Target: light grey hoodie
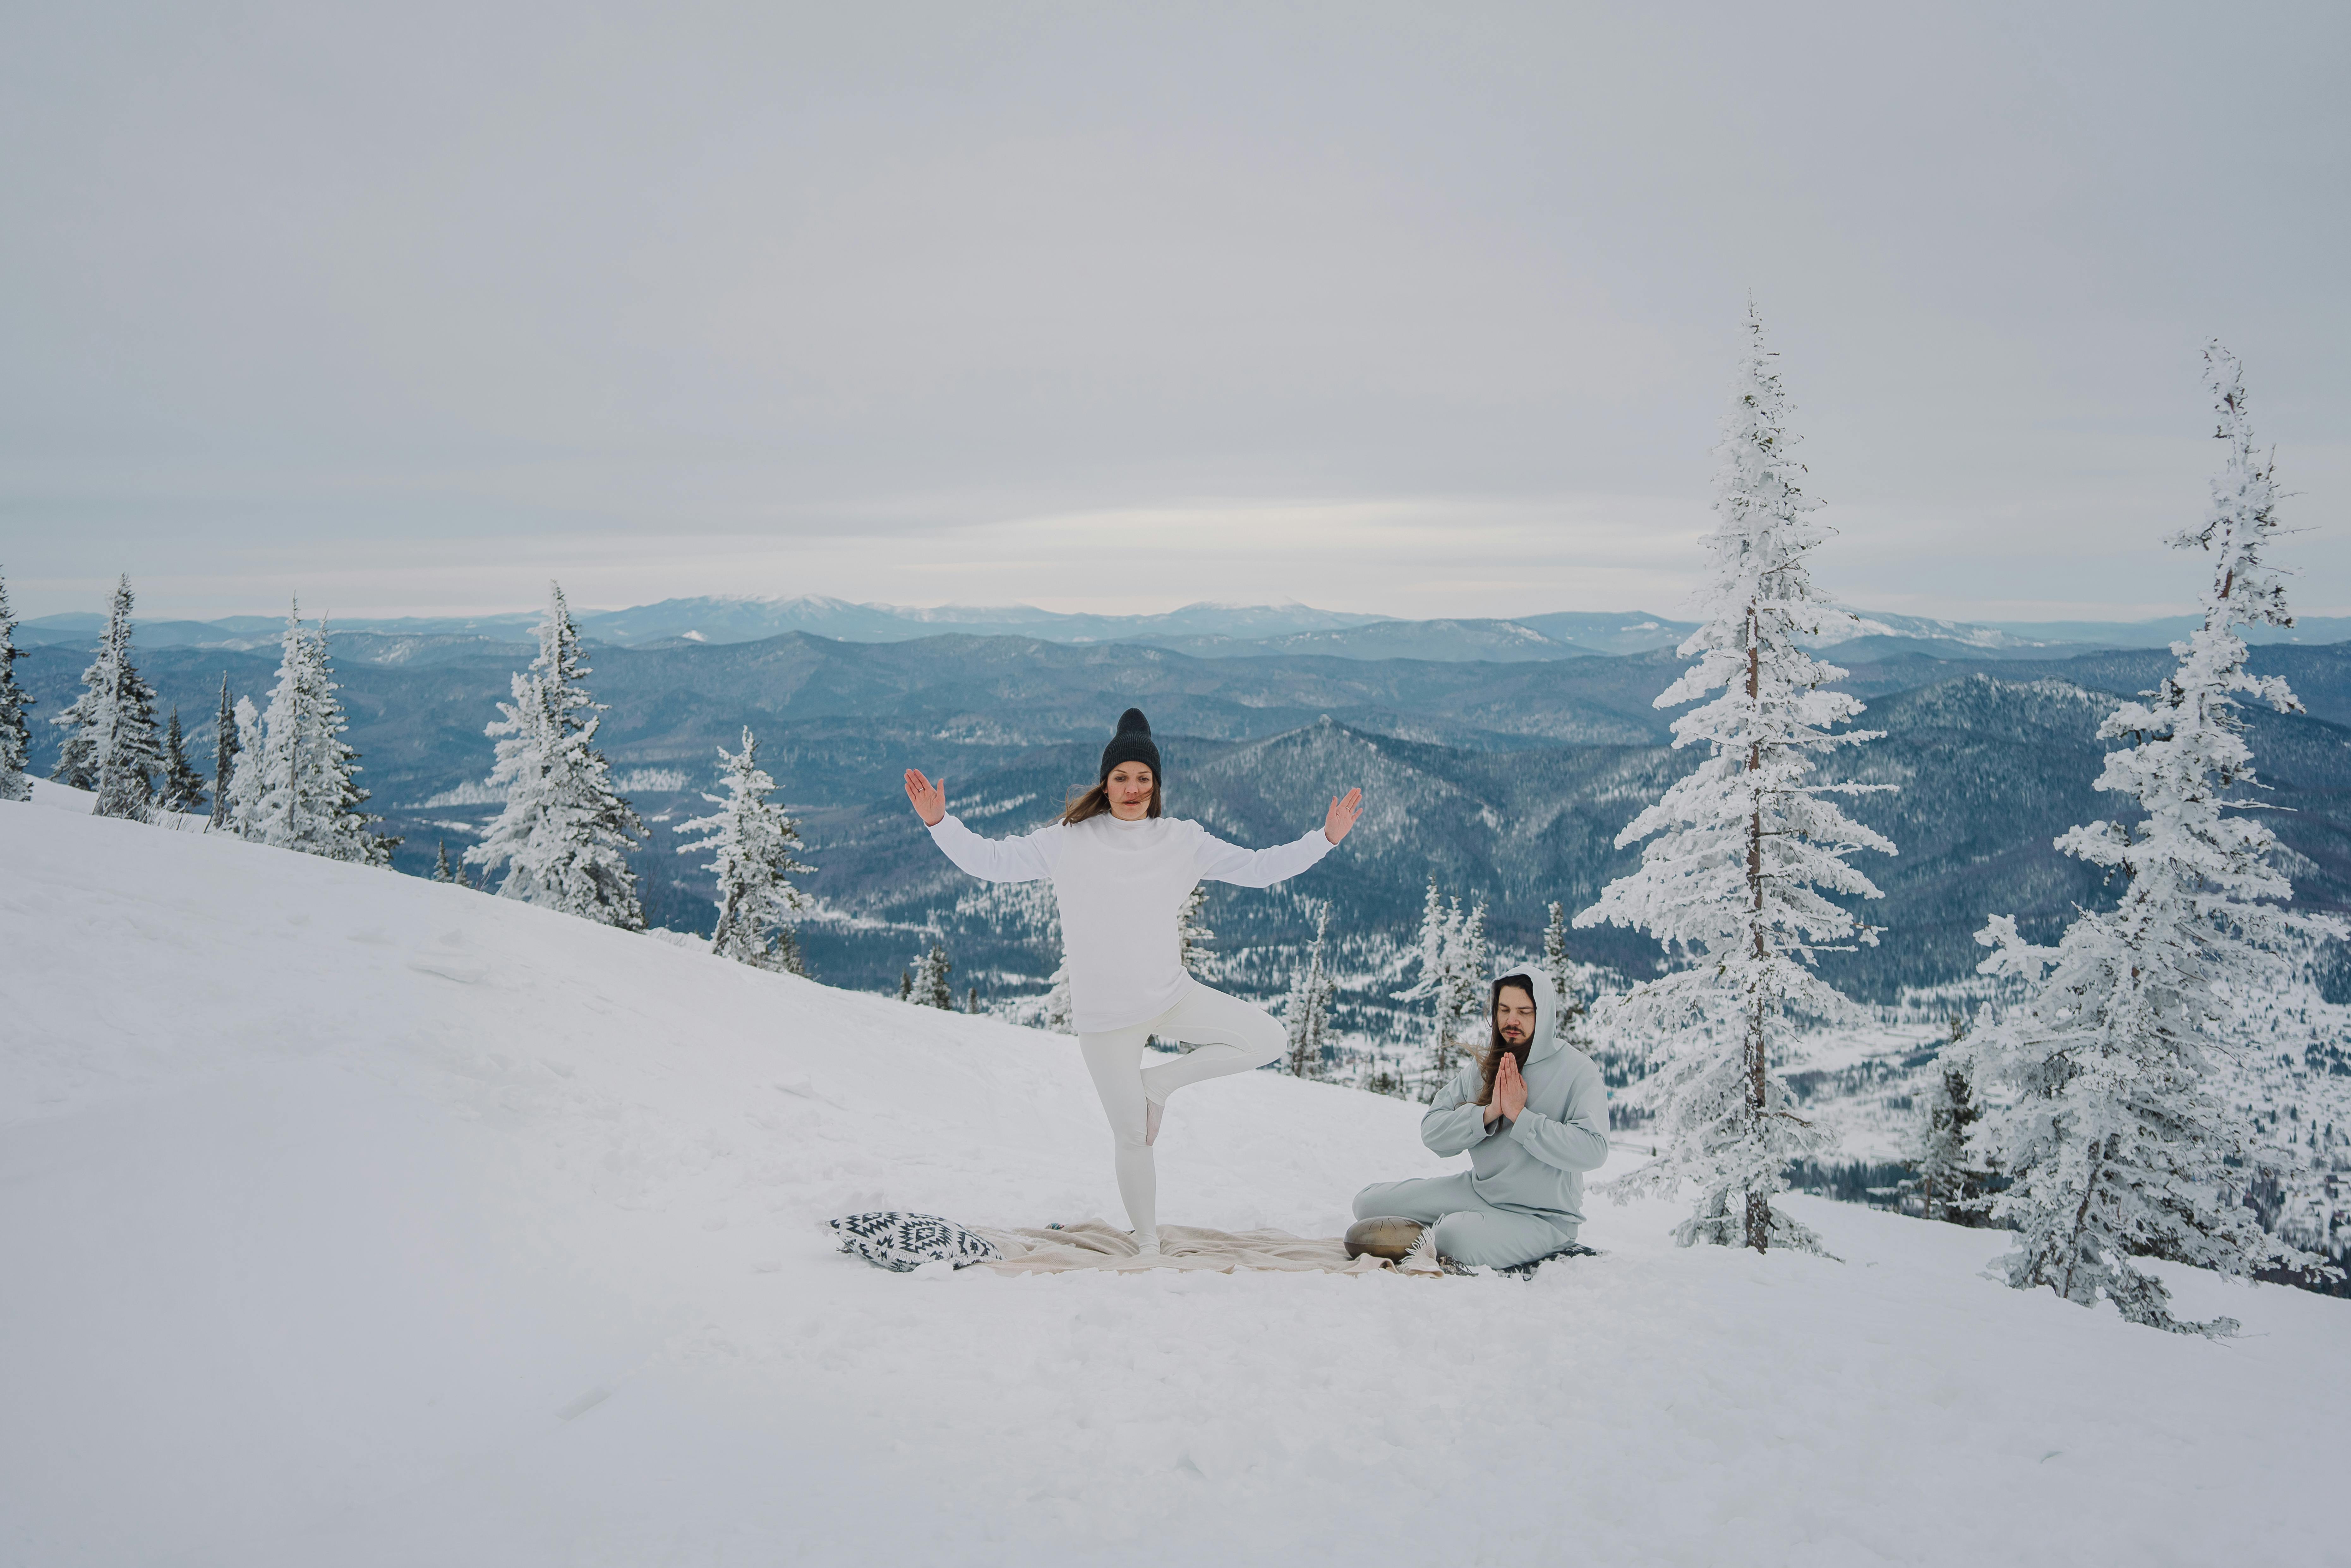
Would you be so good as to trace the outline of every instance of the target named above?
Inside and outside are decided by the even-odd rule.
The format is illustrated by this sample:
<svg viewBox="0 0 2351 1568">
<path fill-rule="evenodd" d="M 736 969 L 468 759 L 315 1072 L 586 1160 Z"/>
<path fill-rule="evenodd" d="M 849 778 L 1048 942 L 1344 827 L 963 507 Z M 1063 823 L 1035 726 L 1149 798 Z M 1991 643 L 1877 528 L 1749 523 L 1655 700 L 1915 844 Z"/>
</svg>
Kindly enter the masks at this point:
<svg viewBox="0 0 2351 1568">
<path fill-rule="evenodd" d="M 1601 1166 L 1608 1153 L 1606 1096 L 1599 1073 L 1588 1056 L 1556 1039 L 1558 1000 L 1552 979 L 1536 966 L 1521 965 L 1499 977 L 1525 978 L 1535 998 L 1538 1022 L 1522 1071 L 1529 1093 L 1521 1116 L 1485 1123 L 1485 1108 L 1474 1103 L 1484 1079 L 1475 1058 L 1437 1095 L 1421 1124 L 1424 1144 L 1438 1155 L 1470 1153 L 1473 1188 L 1488 1204 L 1507 1210 L 1539 1215 L 1573 1227 L 1583 1222 L 1583 1173 Z"/>
</svg>

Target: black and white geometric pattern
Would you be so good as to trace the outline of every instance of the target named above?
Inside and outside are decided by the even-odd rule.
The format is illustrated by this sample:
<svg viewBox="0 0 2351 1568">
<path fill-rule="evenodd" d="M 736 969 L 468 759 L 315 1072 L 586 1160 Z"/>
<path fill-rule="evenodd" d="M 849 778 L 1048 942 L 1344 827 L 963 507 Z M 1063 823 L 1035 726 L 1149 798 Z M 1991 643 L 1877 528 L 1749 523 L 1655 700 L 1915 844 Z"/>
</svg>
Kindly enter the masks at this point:
<svg viewBox="0 0 2351 1568">
<path fill-rule="evenodd" d="M 906 1272 L 930 1261 L 947 1260 L 956 1269 L 998 1256 L 995 1247 L 975 1233 L 940 1217 L 895 1211 L 878 1211 L 834 1218 L 828 1222 L 839 1236 L 841 1250 L 890 1271 Z"/>
</svg>

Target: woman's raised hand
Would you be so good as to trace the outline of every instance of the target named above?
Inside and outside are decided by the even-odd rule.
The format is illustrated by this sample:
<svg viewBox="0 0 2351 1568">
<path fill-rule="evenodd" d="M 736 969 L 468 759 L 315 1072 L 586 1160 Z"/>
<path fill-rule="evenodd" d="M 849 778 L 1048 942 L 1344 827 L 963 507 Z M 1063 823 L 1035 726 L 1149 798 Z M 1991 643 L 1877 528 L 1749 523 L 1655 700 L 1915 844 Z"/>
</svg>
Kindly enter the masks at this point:
<svg viewBox="0 0 2351 1568">
<path fill-rule="evenodd" d="M 1339 843 L 1353 828 L 1361 813 L 1362 790 L 1353 788 L 1344 798 L 1333 798 L 1327 810 L 1324 829 L 1325 835 L 1333 845 Z"/>
<path fill-rule="evenodd" d="M 944 777 L 935 784 L 917 769 L 909 768 L 904 774 L 904 785 L 908 798 L 918 815 L 926 826 L 935 826 L 946 814 Z"/>
</svg>

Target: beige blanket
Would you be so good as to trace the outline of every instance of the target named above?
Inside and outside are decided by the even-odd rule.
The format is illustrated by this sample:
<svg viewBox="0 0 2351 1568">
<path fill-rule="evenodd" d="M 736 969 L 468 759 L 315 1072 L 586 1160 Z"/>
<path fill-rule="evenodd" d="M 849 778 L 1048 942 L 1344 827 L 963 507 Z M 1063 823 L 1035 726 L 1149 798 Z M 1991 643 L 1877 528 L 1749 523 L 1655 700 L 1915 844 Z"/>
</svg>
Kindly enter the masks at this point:
<svg viewBox="0 0 2351 1568">
<path fill-rule="evenodd" d="M 1440 1273 L 1426 1235 L 1418 1249 L 1400 1264 L 1367 1256 L 1350 1260 L 1340 1238 L 1305 1239 L 1270 1228 L 1237 1233 L 1176 1226 L 1162 1227 L 1160 1254 L 1146 1259 L 1139 1255 L 1131 1235 L 1098 1218 L 1055 1228 L 1003 1230 L 974 1228 L 998 1249 L 1001 1258 L 969 1265 L 1011 1274 L 1089 1270 L 1134 1271 L 1155 1269 L 1228 1272 L 1238 1270 L 1367 1273 L 1387 1271 L 1433 1275 Z"/>
</svg>

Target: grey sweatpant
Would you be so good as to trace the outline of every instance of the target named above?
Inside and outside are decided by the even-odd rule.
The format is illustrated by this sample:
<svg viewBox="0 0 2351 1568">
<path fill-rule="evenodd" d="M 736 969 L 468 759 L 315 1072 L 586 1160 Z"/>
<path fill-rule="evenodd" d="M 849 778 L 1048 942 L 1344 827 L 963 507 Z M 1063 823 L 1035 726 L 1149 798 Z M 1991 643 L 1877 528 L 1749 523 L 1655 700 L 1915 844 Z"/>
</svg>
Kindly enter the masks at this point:
<svg viewBox="0 0 2351 1568">
<path fill-rule="evenodd" d="M 1372 1185 L 1356 1195 L 1353 1209 L 1357 1219 L 1395 1216 L 1433 1225 L 1438 1254 L 1466 1265 L 1504 1267 L 1547 1256 L 1574 1242 L 1578 1229 L 1573 1223 L 1491 1206 L 1476 1193 L 1469 1172 Z"/>
</svg>

